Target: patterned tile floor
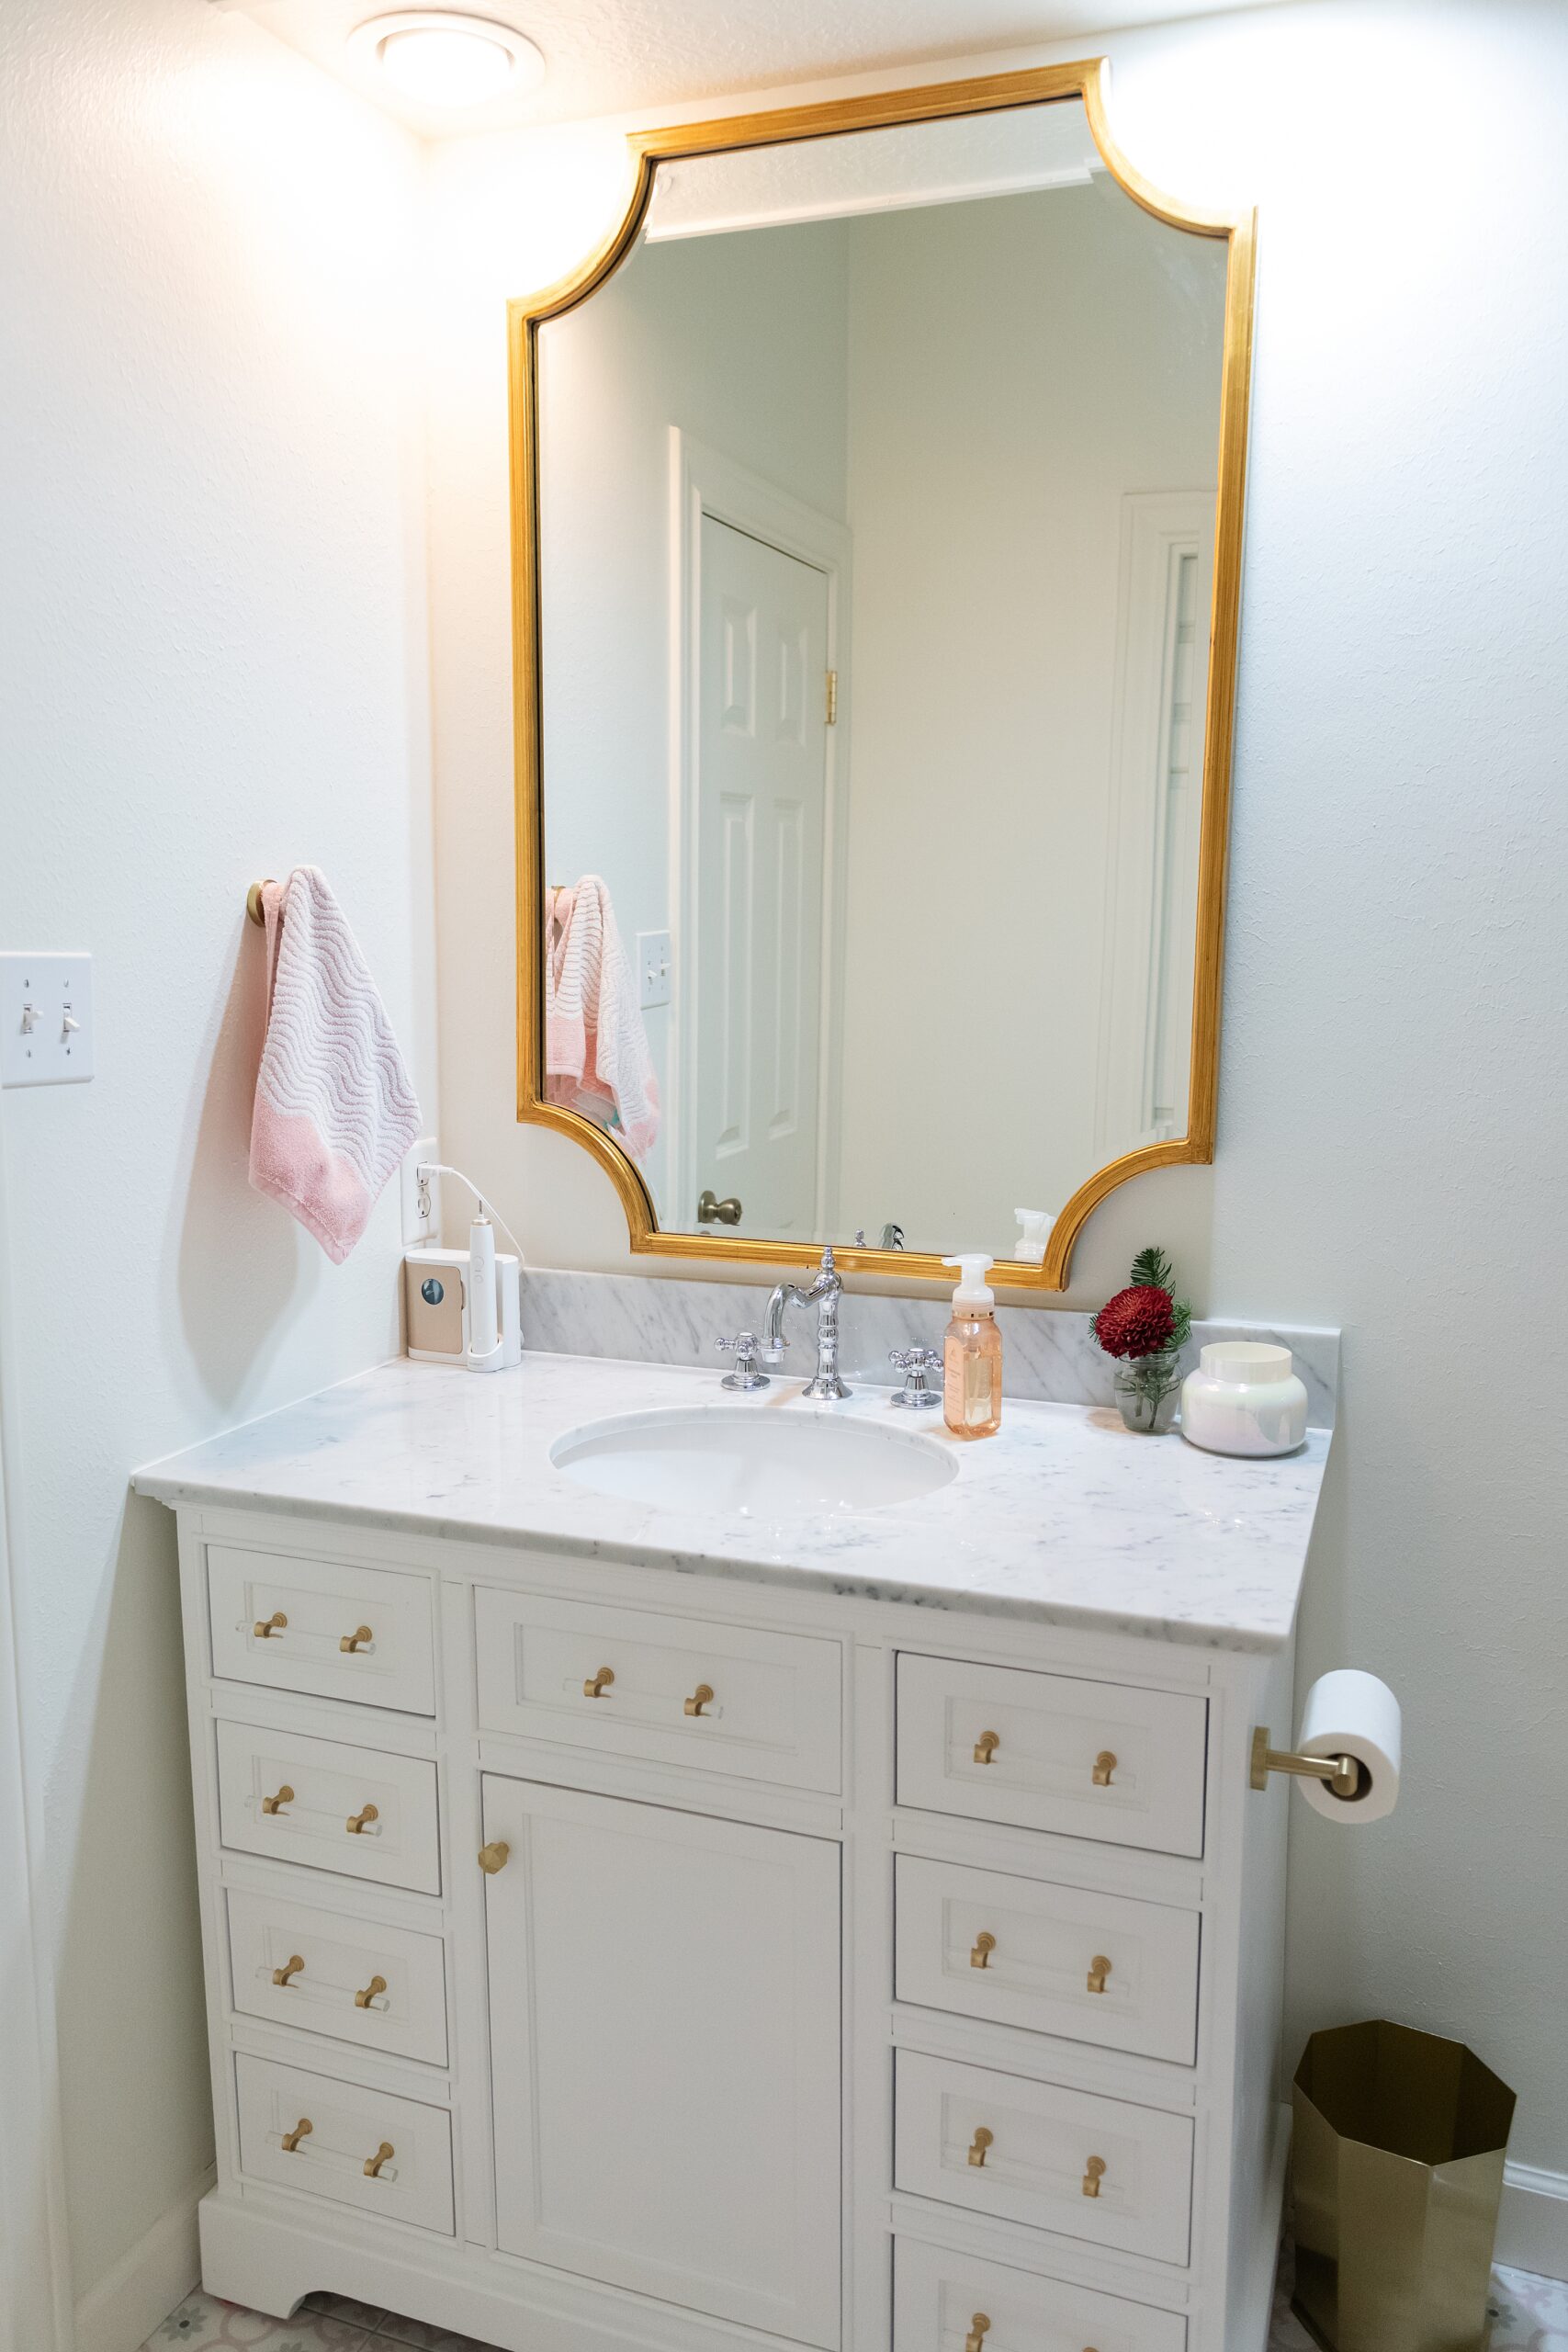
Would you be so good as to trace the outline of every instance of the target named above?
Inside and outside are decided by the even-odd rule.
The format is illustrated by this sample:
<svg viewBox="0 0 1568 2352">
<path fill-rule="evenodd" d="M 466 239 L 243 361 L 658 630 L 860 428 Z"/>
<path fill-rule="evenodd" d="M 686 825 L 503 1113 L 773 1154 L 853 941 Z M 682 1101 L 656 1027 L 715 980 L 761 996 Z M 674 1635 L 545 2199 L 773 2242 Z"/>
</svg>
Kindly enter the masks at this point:
<svg viewBox="0 0 1568 2352">
<path fill-rule="evenodd" d="M 277 2321 L 198 2292 L 186 2300 L 150 2337 L 142 2352 L 169 2352 L 181 2346 L 188 2352 L 489 2352 L 472 2339 L 332 2295 L 312 2296 L 290 2320 Z M 1502 2268 L 1494 2271 L 1490 2352 L 1568 2352 L 1568 2284 Z M 1314 2352 L 1309 2337 L 1289 2311 L 1287 2252 L 1282 2267 L 1269 2352 Z"/>
</svg>

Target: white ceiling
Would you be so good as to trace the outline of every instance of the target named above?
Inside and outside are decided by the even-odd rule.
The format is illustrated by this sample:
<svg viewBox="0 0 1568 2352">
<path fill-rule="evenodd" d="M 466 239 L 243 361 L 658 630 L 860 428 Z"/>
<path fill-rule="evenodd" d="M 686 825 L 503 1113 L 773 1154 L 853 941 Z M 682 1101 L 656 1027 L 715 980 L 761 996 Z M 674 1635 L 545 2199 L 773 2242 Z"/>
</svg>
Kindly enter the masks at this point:
<svg viewBox="0 0 1568 2352">
<path fill-rule="evenodd" d="M 530 96 L 442 115 L 412 107 L 387 88 L 373 62 L 359 66 L 347 54 L 346 35 L 362 21 L 398 5 L 400 0 L 238 0 L 246 14 L 423 134 L 435 136 L 652 110 L 844 74 L 912 65 L 1215 12 L 1214 0 L 470 0 L 471 12 L 511 25 L 537 42 L 548 61 L 546 83 Z M 1259 5 L 1259 0 L 1229 0 L 1235 6 Z"/>
</svg>

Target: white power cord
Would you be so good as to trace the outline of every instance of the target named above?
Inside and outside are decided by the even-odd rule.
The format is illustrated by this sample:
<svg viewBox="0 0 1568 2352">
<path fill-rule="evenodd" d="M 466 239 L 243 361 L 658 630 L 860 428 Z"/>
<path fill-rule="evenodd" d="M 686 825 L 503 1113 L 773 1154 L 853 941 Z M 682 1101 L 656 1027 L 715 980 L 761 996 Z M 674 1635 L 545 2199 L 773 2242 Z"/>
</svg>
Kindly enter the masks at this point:
<svg viewBox="0 0 1568 2352">
<path fill-rule="evenodd" d="M 426 1162 L 416 1165 L 415 1174 L 420 1216 L 427 1220 L 431 1214 L 430 1179 L 436 1174 L 451 1176 L 461 1182 L 479 1204 L 481 1211 L 505 1236 L 521 1263 L 525 1262 L 524 1254 L 510 1228 L 479 1190 L 461 1170 L 444 1163 Z"/>
</svg>

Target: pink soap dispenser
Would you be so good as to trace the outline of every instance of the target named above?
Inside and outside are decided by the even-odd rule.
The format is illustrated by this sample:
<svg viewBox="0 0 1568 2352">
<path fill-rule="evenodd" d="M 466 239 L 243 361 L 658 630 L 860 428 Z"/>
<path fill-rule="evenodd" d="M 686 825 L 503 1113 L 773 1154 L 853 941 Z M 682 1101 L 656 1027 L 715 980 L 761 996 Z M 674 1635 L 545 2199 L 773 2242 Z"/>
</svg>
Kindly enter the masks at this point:
<svg viewBox="0 0 1568 2352">
<path fill-rule="evenodd" d="M 953 1293 L 953 1314 L 943 1341 L 943 1404 L 946 1427 L 955 1437 L 965 1440 L 989 1437 L 1000 1428 L 1002 1383 L 1002 1340 L 994 1317 L 994 1294 L 983 1279 L 994 1261 L 988 1254 L 975 1252 L 943 1258 L 943 1264 L 960 1268 L 961 1279 Z"/>
</svg>

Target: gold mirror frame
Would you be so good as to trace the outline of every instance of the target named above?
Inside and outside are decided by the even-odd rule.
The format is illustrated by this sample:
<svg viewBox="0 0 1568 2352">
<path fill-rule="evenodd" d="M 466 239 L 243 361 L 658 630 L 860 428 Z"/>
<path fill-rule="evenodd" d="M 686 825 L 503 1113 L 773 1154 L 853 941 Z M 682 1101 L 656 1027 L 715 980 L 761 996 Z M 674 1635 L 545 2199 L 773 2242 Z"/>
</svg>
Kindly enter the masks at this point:
<svg viewBox="0 0 1568 2352">
<path fill-rule="evenodd" d="M 629 134 L 632 190 L 622 220 L 574 272 L 543 292 L 509 303 L 518 952 L 518 1118 L 571 1136 L 609 1174 L 626 1210 L 632 1250 L 701 1260 L 717 1265 L 815 1263 L 820 1244 L 661 1230 L 639 1169 L 612 1136 L 576 1112 L 545 1101 L 543 1088 L 543 739 L 538 465 L 537 329 L 589 299 L 628 254 L 643 223 L 660 162 L 1076 98 L 1081 99 L 1100 155 L 1121 187 L 1160 221 L 1229 243 L 1224 332 L 1217 502 L 1201 830 L 1188 1133 L 1130 1151 L 1089 1176 L 1057 1214 L 1041 1267 L 998 1259 L 990 1279 L 1010 1287 L 1065 1291 L 1074 1241 L 1091 1211 L 1113 1190 L 1146 1170 L 1213 1159 L 1251 351 L 1256 214 L 1201 211 L 1156 189 L 1125 159 L 1108 130 L 1105 103 L 1108 61 L 1097 59 Z M 940 1254 L 835 1245 L 840 1269 L 948 1282 Z"/>
</svg>

